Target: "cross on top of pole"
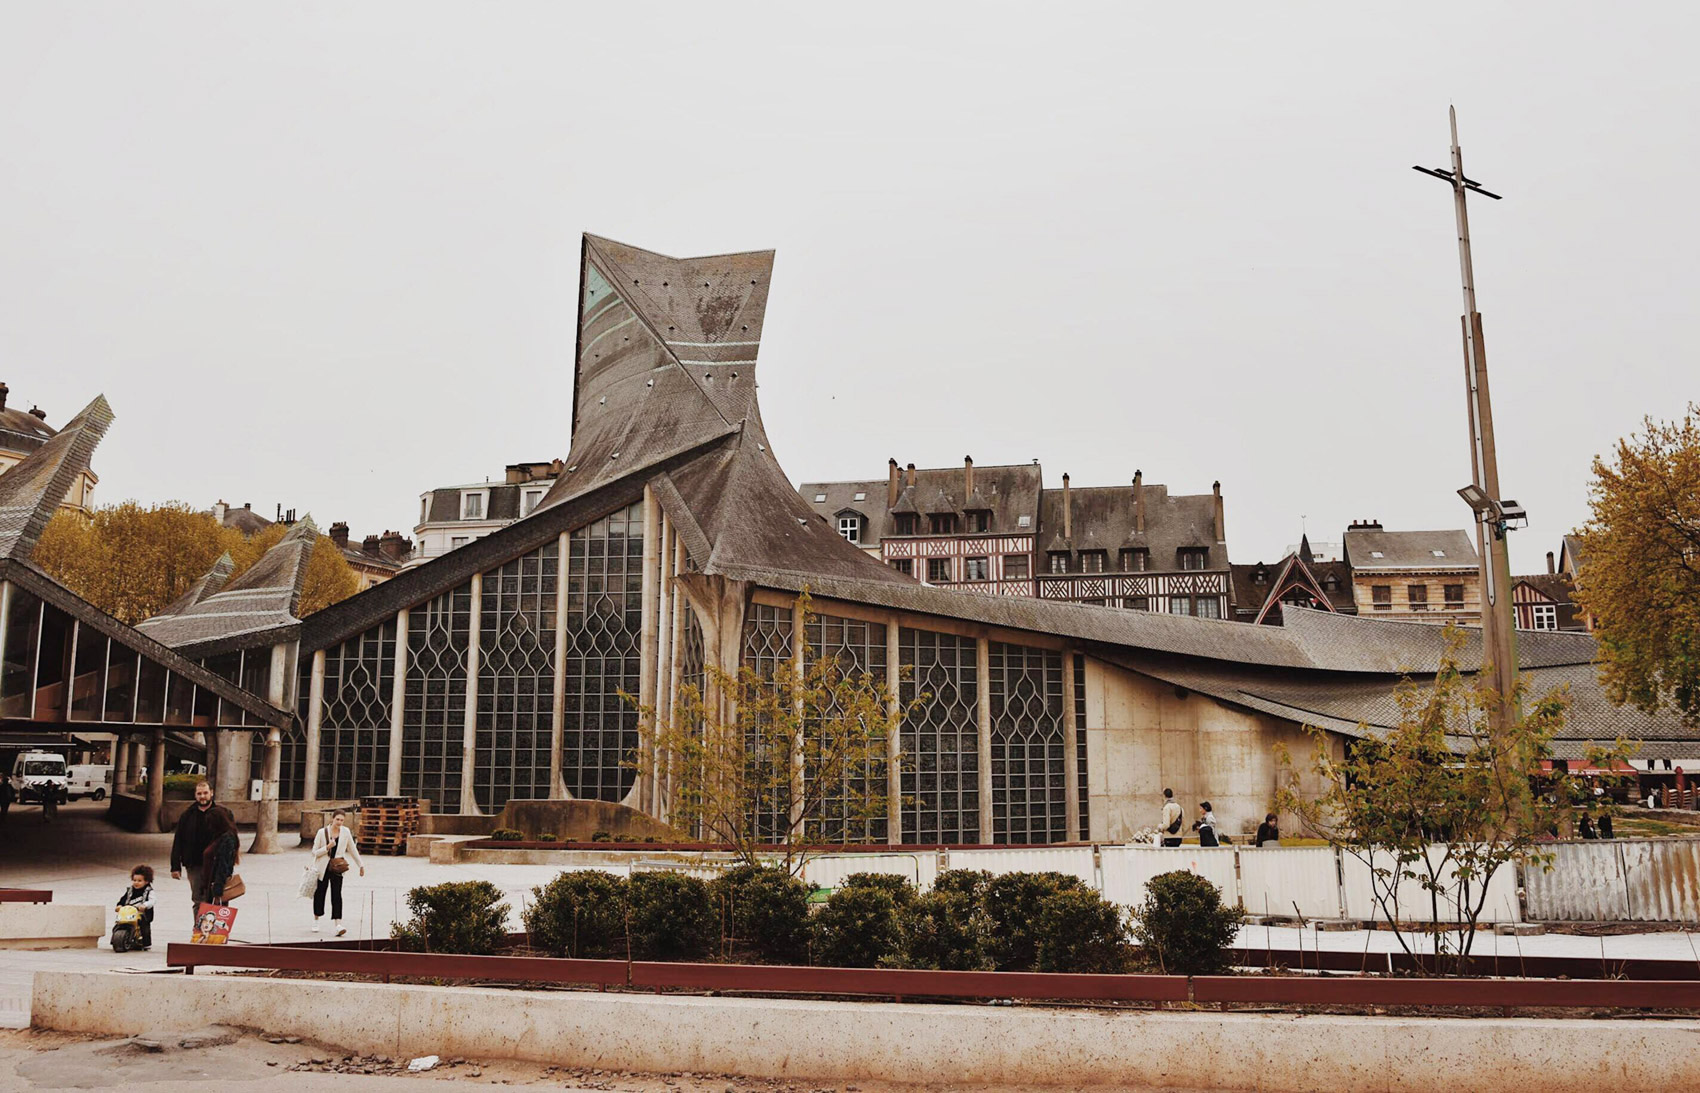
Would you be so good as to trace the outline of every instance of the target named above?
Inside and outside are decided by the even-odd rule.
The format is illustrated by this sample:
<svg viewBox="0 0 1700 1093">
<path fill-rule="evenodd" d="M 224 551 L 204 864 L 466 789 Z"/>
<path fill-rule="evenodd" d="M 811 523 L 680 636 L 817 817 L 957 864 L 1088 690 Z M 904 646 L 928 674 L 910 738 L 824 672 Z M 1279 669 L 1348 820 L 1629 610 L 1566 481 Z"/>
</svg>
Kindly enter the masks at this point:
<svg viewBox="0 0 1700 1093">
<path fill-rule="evenodd" d="M 1470 191 L 1494 200 L 1503 200 L 1502 196 L 1487 190 L 1478 183 L 1463 174 L 1461 151 L 1458 140 L 1455 108 L 1449 107 L 1449 116 L 1451 124 L 1453 169 L 1433 169 L 1415 165 L 1412 169 L 1442 180 L 1456 188 Z"/>
</svg>

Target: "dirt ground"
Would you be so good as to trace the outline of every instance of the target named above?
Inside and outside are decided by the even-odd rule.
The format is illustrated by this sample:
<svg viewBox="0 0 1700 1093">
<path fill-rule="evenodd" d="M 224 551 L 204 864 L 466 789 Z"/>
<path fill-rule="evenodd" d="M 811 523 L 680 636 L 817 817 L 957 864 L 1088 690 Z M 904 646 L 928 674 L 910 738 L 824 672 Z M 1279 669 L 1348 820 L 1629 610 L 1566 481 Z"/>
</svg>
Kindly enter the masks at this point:
<svg viewBox="0 0 1700 1093">
<path fill-rule="evenodd" d="M 839 1084 L 685 1073 L 649 1074 L 567 1068 L 506 1060 L 445 1058 L 427 1072 L 408 1074 L 408 1059 L 356 1056 L 324 1046 L 228 1028 L 210 1028 L 200 1032 L 116 1039 L 91 1037 L 41 1030 L 0 1030 L 0 1089 L 7 1093 L 62 1089 L 114 1090 L 152 1087 L 164 1090 L 276 1089 L 299 1093 L 428 1093 L 430 1083 L 445 1081 L 551 1089 L 617 1091 L 621 1093 L 990 1093 L 1012 1093 L 1005 1087 L 970 1086 L 940 1082 L 918 1085 L 862 1082 Z"/>
</svg>

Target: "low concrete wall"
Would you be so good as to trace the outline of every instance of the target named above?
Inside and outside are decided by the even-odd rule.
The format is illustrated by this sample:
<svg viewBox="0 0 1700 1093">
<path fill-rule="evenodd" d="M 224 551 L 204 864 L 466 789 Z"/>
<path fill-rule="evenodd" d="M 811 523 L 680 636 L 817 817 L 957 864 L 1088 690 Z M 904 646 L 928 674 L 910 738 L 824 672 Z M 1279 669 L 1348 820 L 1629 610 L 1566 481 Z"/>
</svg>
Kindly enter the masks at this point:
<svg viewBox="0 0 1700 1093">
<path fill-rule="evenodd" d="M 111 797 L 107 815 L 109 820 L 125 830 L 139 831 L 146 811 L 146 799 L 127 793 L 120 793 Z M 177 821 L 192 803 L 190 798 L 166 798 L 161 807 L 161 830 L 174 830 Z M 303 807 L 320 807 L 296 801 L 279 801 L 279 833 L 286 832 L 301 821 Z M 258 803 L 247 800 L 218 802 L 231 810 L 239 825 L 252 826 L 257 822 Z"/>
<path fill-rule="evenodd" d="M 1021 1087 L 1298 1091 L 1396 1090 L 1405 1093 L 1542 1089 L 1543 1093 L 1684 1087 L 1700 1077 L 1700 1054 L 1693 1051 L 1700 1022 L 1572 1021 L 1537 1019 L 1427 1019 L 1081 1010 L 523 991 L 260 979 L 215 974 L 151 980 L 142 991 L 134 977 L 108 972 L 37 972 L 32 1017 L 38 1027 L 110 1036 L 197 1029 L 216 1022 L 305 1038 L 348 1051 L 404 1057 L 431 1054 L 520 1059 L 569 1066 L 664 1072 L 691 1071 L 819 1081 L 942 1080 Z"/>
<path fill-rule="evenodd" d="M 106 910 L 104 906 L 55 903 L 36 904 L 22 903 L 0 903 L 0 949 L 24 949 L 28 950 L 96 947 L 105 930 Z"/>
</svg>

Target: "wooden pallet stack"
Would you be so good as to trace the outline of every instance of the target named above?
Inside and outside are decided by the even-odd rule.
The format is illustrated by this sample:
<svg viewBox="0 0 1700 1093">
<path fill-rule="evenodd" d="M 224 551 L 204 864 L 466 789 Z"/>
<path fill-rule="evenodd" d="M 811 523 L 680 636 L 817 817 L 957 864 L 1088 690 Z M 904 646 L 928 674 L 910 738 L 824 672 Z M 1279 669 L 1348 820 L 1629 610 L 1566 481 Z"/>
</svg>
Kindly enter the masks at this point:
<svg viewBox="0 0 1700 1093">
<path fill-rule="evenodd" d="M 359 800 L 356 842 L 361 852 L 385 855 L 402 855 L 406 854 L 408 837 L 419 831 L 419 809 L 417 800 L 406 798 L 366 797 Z"/>
</svg>

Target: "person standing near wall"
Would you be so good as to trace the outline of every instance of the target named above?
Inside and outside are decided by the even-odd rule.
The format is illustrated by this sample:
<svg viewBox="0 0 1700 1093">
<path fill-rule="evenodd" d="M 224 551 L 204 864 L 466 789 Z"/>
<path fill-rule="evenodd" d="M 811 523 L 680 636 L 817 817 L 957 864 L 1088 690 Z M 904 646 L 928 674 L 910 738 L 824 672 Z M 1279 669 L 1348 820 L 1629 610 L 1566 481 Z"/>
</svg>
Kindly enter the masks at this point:
<svg viewBox="0 0 1700 1093">
<path fill-rule="evenodd" d="M 1220 845 L 1217 830 L 1217 824 L 1210 801 L 1204 801 L 1199 804 L 1199 817 L 1191 827 L 1199 833 L 1200 847 L 1216 847 Z"/>
<path fill-rule="evenodd" d="M 1162 847 L 1178 847 L 1182 844 L 1181 829 L 1183 814 L 1181 806 L 1174 800 L 1172 788 L 1165 788 L 1163 792 L 1164 802 L 1159 828 Z"/>
<path fill-rule="evenodd" d="M 332 814 L 331 823 L 316 833 L 313 850 L 313 862 L 319 878 L 313 894 L 314 932 L 320 932 L 320 923 L 325 911 L 326 895 L 330 897 L 333 934 L 338 937 L 346 935 L 346 928 L 342 925 L 343 911 L 342 877 L 352 865 L 358 867 L 361 877 L 366 873 L 351 831 L 346 824 L 346 814 L 339 810 Z"/>
<path fill-rule="evenodd" d="M 1276 813 L 1267 813 L 1264 821 L 1257 829 L 1254 842 L 1256 847 L 1275 846 L 1280 846 L 1280 835 L 1278 827 L 1278 818 Z"/>
</svg>

